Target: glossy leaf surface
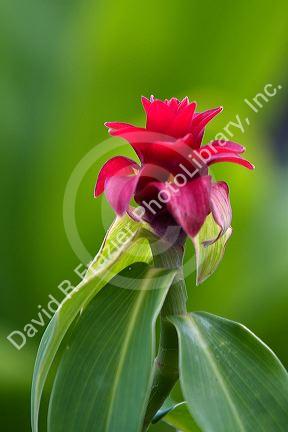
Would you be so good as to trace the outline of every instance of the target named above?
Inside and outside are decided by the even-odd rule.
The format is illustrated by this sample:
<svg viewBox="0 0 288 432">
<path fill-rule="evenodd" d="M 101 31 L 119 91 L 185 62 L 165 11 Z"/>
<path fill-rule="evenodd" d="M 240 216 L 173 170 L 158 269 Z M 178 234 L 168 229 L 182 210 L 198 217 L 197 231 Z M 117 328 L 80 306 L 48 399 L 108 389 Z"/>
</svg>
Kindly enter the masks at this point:
<svg viewBox="0 0 288 432">
<path fill-rule="evenodd" d="M 286 431 L 288 423 L 288 374 L 273 352 L 251 332 L 241 324 L 206 313 L 193 313 L 185 316 L 171 317 L 171 321 L 175 326 L 179 335 L 180 347 L 180 380 L 183 393 L 194 419 L 204 432 L 235 432 Z"/>
<path fill-rule="evenodd" d="M 59 432 L 65 430 L 80 432 L 103 431 L 110 432 L 136 432 L 141 430 L 146 407 L 152 384 L 153 364 L 155 353 L 155 322 L 175 273 L 174 271 L 166 271 L 137 264 L 125 272 L 131 278 L 125 289 L 113 285 L 118 276 L 97 295 L 87 308 L 76 327 L 71 345 L 62 358 L 56 377 L 50 402 L 48 428 L 49 432 Z"/>
</svg>

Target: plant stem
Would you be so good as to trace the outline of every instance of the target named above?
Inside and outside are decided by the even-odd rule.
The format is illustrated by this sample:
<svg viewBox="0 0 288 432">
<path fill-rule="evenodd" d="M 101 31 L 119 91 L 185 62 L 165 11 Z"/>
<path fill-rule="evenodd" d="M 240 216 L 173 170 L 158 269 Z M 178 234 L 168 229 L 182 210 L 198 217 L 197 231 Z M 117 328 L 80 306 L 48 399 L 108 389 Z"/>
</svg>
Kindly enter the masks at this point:
<svg viewBox="0 0 288 432">
<path fill-rule="evenodd" d="M 167 320 L 167 316 L 186 314 L 186 307 L 187 297 L 182 265 L 183 255 L 183 247 L 172 247 L 159 254 L 159 247 L 156 251 L 151 245 L 153 253 L 155 266 L 170 268 L 177 268 L 178 270 L 174 280 L 169 290 L 162 309 L 160 319 L 160 337 L 158 354 L 155 360 L 154 369 L 154 377 L 150 396 L 145 417 L 143 431 L 146 431 L 153 417 L 161 407 L 173 388 L 179 377 L 178 364 L 178 337 L 174 326 Z"/>
</svg>

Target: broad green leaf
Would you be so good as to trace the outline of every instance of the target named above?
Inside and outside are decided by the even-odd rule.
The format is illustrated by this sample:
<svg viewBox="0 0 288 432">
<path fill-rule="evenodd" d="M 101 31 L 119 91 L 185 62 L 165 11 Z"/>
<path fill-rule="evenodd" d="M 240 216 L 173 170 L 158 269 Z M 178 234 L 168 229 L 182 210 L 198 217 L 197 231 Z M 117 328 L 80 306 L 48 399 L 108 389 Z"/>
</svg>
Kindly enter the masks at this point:
<svg viewBox="0 0 288 432">
<path fill-rule="evenodd" d="M 151 390 L 155 349 L 155 322 L 176 272 L 152 268 L 146 265 L 137 264 L 126 271 L 131 278 L 125 289 L 117 286 L 117 277 L 99 293 L 86 309 L 75 328 L 72 343 L 64 354 L 59 366 L 50 401 L 48 425 L 48 431 L 53 432 L 67 431 L 72 432 L 89 432 L 93 431 L 110 432 L 136 432 L 141 430 L 149 395 Z"/>
<path fill-rule="evenodd" d="M 43 390 L 50 368 L 61 343 L 64 337 L 74 320 L 83 309 L 103 287 L 118 273 L 126 267 L 136 262 L 144 262 L 149 263 L 152 259 L 150 247 L 147 240 L 141 235 L 142 231 L 141 224 L 134 222 L 127 216 L 116 219 L 107 234 L 103 244 L 93 263 L 90 266 L 84 279 L 62 303 L 47 327 L 42 339 L 39 347 L 34 370 L 32 386 L 31 405 L 31 413 L 32 431 L 37 432 L 38 428 L 38 420 L 41 397 Z M 125 283 L 125 280 L 118 283 Z"/>
<path fill-rule="evenodd" d="M 181 402 L 175 402 L 172 398 L 168 398 L 153 419 L 153 423 L 156 423 L 161 420 L 169 425 L 174 427 L 182 432 L 200 432 L 200 430 L 194 421 L 187 407 L 187 403 L 185 401 Z"/>
<path fill-rule="evenodd" d="M 180 380 L 183 393 L 193 417 L 204 432 L 282 432 L 287 431 L 288 419 L 288 374 L 273 352 L 251 332 L 241 324 L 206 313 L 194 313 L 184 316 L 170 317 L 171 321 L 175 326 L 179 336 L 180 352 Z"/>
<path fill-rule="evenodd" d="M 232 233 L 232 228 L 230 227 L 223 236 L 218 239 L 215 243 L 209 245 L 205 245 L 205 242 L 217 237 L 220 228 L 219 227 L 214 220 L 211 213 L 206 219 L 204 224 L 198 234 L 193 240 L 195 250 L 196 260 L 196 282 L 198 286 L 201 283 L 214 273 L 222 259 L 225 251 L 226 244 Z"/>
</svg>

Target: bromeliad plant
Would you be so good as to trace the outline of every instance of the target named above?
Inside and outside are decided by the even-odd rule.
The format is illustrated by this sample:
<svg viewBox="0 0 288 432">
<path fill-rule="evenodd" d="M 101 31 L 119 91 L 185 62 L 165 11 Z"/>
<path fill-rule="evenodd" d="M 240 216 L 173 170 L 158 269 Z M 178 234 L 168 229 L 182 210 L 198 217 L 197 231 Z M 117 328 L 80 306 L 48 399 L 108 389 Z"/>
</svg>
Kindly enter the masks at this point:
<svg viewBox="0 0 288 432">
<path fill-rule="evenodd" d="M 107 123 L 111 135 L 124 138 L 131 144 L 141 163 L 119 156 L 110 159 L 100 170 L 94 196 L 104 193 L 118 216 L 109 230 L 99 253 L 91 264 L 83 281 L 61 305 L 44 333 L 37 356 L 32 387 L 32 431 L 37 432 L 40 402 L 46 380 L 59 350 L 59 361 L 49 404 L 48 432 L 139 432 L 148 430 L 152 423 L 165 422 L 184 432 L 228 432 L 287 431 L 288 419 L 288 374 L 273 352 L 244 326 L 229 320 L 203 312 L 188 312 L 186 305 L 187 296 L 183 272 L 183 255 L 187 236 L 192 239 L 195 251 L 196 283 L 201 283 L 214 272 L 223 256 L 226 243 L 231 234 L 231 210 L 228 185 L 224 182 L 214 182 L 208 172 L 210 164 L 221 162 L 233 162 L 252 170 L 254 166 L 240 156 L 245 149 L 234 142 L 217 140 L 201 147 L 205 126 L 222 108 L 196 113 L 196 104 L 186 98 L 180 101 L 175 98 L 164 101 L 142 98 L 147 118 L 146 128 L 141 128 L 123 123 Z M 179 379 L 183 400 L 174 392 Z M 118 246 L 111 255 L 111 246 L 116 242 Z M 159 322 L 159 338 L 154 337 Z M 67 346 L 63 355 L 59 348 Z"/>
</svg>

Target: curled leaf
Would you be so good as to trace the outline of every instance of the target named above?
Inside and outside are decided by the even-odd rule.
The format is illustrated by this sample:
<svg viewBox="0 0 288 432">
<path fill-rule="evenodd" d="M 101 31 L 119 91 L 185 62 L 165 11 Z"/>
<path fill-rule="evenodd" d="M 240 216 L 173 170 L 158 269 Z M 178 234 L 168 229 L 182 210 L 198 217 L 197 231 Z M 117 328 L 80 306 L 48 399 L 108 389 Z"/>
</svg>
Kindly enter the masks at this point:
<svg viewBox="0 0 288 432">
<path fill-rule="evenodd" d="M 227 228 L 225 233 L 216 241 L 211 243 L 209 240 L 217 238 L 219 231 L 219 226 L 214 220 L 211 214 L 206 218 L 205 222 L 197 236 L 193 238 L 194 248 L 195 248 L 196 266 L 196 281 L 197 285 L 203 282 L 214 273 L 222 259 L 225 251 L 226 244 L 232 233 L 232 227 Z"/>
</svg>

